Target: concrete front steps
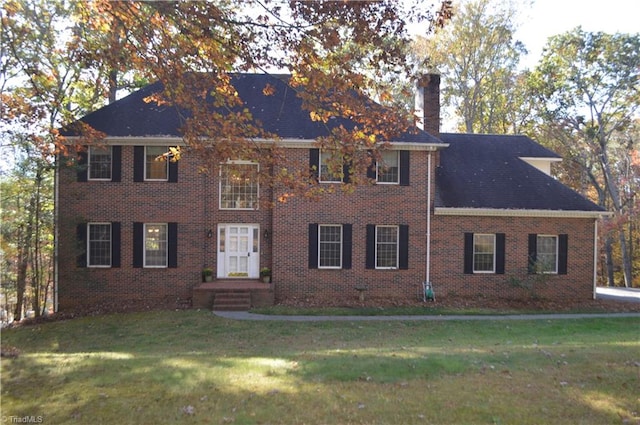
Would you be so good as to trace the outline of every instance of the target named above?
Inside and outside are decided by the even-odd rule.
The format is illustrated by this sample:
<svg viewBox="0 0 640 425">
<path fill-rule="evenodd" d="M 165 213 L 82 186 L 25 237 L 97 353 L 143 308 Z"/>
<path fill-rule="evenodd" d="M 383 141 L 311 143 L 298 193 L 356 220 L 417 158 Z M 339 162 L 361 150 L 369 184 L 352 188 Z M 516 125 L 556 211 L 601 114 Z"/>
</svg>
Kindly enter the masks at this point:
<svg viewBox="0 0 640 425">
<path fill-rule="evenodd" d="M 257 280 L 220 279 L 212 282 L 203 283 L 193 289 L 192 298 L 192 304 L 194 308 L 210 309 L 220 311 L 246 311 L 253 307 L 268 306 L 274 304 L 274 294 L 272 285 L 263 283 Z"/>
<path fill-rule="evenodd" d="M 212 309 L 215 311 L 248 311 L 251 307 L 251 293 L 249 289 L 231 289 L 229 290 L 220 290 L 215 292 Z"/>
</svg>

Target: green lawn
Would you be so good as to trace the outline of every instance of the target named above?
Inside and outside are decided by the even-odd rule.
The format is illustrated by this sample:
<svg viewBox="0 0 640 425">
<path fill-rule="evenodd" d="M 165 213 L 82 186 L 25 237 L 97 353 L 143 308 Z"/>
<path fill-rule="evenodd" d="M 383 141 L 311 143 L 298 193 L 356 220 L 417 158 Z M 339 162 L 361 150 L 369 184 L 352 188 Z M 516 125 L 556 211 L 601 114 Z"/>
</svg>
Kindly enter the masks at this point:
<svg viewBox="0 0 640 425">
<path fill-rule="evenodd" d="M 391 322 L 250 322 L 225 320 L 205 311 L 188 310 L 90 317 L 3 330 L 2 344 L 20 349 L 18 358 L 2 359 L 2 414 L 6 421 L 31 415 L 45 424 L 502 424 L 633 424 L 640 423 L 640 318 L 515 321 Z"/>
</svg>

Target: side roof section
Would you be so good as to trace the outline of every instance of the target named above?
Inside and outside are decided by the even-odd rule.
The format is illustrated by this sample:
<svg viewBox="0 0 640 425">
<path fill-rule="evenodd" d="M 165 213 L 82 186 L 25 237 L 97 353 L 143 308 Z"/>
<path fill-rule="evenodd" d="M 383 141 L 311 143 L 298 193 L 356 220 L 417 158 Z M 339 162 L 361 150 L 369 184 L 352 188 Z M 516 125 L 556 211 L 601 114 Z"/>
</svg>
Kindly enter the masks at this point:
<svg viewBox="0 0 640 425">
<path fill-rule="evenodd" d="M 527 163 L 519 158 L 559 158 L 558 155 L 525 136 L 515 136 L 443 133 L 440 138 L 450 146 L 441 151 L 440 164 L 436 173 L 436 207 L 445 208 L 516 210 L 582 211 L 591 212 L 600 212 L 605 210 L 555 179 Z"/>
</svg>

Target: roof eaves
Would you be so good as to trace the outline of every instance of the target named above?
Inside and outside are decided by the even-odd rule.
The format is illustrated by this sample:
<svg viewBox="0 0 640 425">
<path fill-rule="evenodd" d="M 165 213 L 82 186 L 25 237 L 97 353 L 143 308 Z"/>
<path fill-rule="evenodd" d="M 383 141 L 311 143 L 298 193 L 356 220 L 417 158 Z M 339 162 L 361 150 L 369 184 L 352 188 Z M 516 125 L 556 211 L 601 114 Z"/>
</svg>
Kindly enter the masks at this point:
<svg viewBox="0 0 640 425">
<path fill-rule="evenodd" d="M 588 211 L 566 210 L 552 210 L 530 209 L 504 209 L 482 208 L 465 208 L 443 207 L 435 207 L 434 211 L 434 215 L 447 216 L 462 216 L 485 217 L 493 216 L 494 217 L 545 217 L 568 218 L 601 218 L 613 215 L 608 211 Z"/>
</svg>

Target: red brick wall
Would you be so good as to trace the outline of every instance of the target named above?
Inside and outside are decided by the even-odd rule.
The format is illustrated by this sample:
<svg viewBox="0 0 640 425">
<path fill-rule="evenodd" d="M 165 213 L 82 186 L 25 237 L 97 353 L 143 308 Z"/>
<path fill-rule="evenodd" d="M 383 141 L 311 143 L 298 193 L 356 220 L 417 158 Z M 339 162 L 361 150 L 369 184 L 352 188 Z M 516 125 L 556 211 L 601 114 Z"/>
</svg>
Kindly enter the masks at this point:
<svg viewBox="0 0 640 425">
<path fill-rule="evenodd" d="M 593 294 L 593 285 L 594 219 L 505 217 L 458 217 L 438 215 L 434 217 L 432 224 L 432 269 L 431 278 L 438 297 L 474 297 L 525 298 L 533 296 L 563 300 L 591 299 Z M 475 233 L 505 233 L 505 271 L 504 275 L 488 274 L 464 274 L 464 232 Z M 531 275 L 527 274 L 528 256 L 528 237 L 530 233 L 551 235 L 568 234 L 568 262 L 566 275 Z M 522 288 L 533 284 L 532 290 Z M 513 285 L 517 281 L 521 286 Z"/>
<path fill-rule="evenodd" d="M 388 185 L 363 186 L 348 194 L 339 191 L 316 200 L 294 197 L 272 208 L 262 207 L 257 211 L 220 211 L 218 207 L 218 177 L 198 173 L 198 161 L 187 154 L 179 161 L 178 183 L 133 181 L 133 146 L 122 146 L 122 182 L 77 182 L 75 169 L 63 167 L 60 173 L 59 211 L 59 272 L 58 297 L 60 310 L 91 309 L 104 303 L 112 307 L 168 307 L 189 304 L 194 286 L 199 285 L 202 267 L 216 267 L 217 223 L 255 223 L 261 226 L 261 267 L 272 267 L 276 302 L 335 305 L 356 303 L 359 295 L 356 286 L 367 285 L 366 297 L 384 304 L 412 302 L 417 300 L 421 282 L 425 280 L 426 256 L 426 223 L 427 151 L 412 151 L 410 159 L 410 186 Z M 531 292 L 510 285 L 509 278 L 526 280 L 528 233 L 569 234 L 568 275 L 549 276 L 536 292 L 537 296 L 587 299 L 591 297 L 593 264 L 593 219 L 579 219 L 457 217 L 432 216 L 431 280 L 439 298 L 463 296 L 529 297 Z M 178 222 L 178 268 L 157 269 L 133 267 L 133 222 Z M 76 237 L 76 224 L 88 222 L 121 222 L 121 267 L 108 269 L 76 267 L 76 257 L 80 251 Z M 352 268 L 347 270 L 308 269 L 308 223 L 352 225 Z M 366 224 L 409 226 L 408 270 L 366 270 Z M 506 269 L 504 275 L 463 275 L 464 232 L 506 233 Z M 309 149 L 289 149 L 290 159 L 302 167 L 309 167 Z M 272 199 L 272 192 L 261 188 L 261 199 Z M 438 153 L 433 153 L 433 171 L 437 165 Z M 262 237 L 266 229 L 270 234 L 269 238 Z M 211 228 L 213 237 L 206 237 Z"/>
<path fill-rule="evenodd" d="M 324 196 L 320 201 L 294 197 L 284 204 L 277 204 L 274 210 L 273 237 L 273 263 L 276 300 L 282 302 L 336 305 L 353 303 L 358 300 L 359 293 L 354 287 L 367 284 L 366 298 L 379 300 L 384 303 L 415 301 L 419 287 L 424 279 L 426 246 L 425 242 L 426 222 L 427 152 L 413 150 L 410 154 L 410 186 L 388 185 L 363 186 L 348 194 L 340 192 Z M 310 269 L 308 265 L 308 223 L 329 224 L 352 224 L 352 268 L 347 270 Z M 409 270 L 365 270 L 366 242 L 366 224 L 385 225 L 409 224 Z M 307 149 L 290 150 L 290 158 L 303 165 L 309 163 L 309 154 Z"/>
<path fill-rule="evenodd" d="M 191 297 L 191 288 L 200 281 L 200 273 L 204 264 L 208 264 L 206 252 L 210 249 L 206 235 L 205 205 L 208 198 L 201 193 L 207 177 L 195 173 L 196 165 L 188 156 L 179 162 L 178 183 L 158 182 L 133 182 L 133 146 L 123 146 L 122 151 L 122 182 L 78 182 L 74 168 L 61 167 L 58 208 L 59 218 L 59 272 L 58 297 L 60 310 L 82 309 L 92 305 L 108 304 L 115 306 L 137 305 L 148 306 L 182 304 Z M 132 267 L 133 255 L 133 222 L 158 223 L 178 222 L 178 268 L 157 269 Z M 81 249 L 76 237 L 76 225 L 85 222 L 121 222 L 121 267 L 104 269 L 76 267 L 76 258 Z"/>
</svg>

